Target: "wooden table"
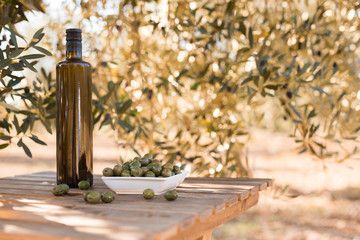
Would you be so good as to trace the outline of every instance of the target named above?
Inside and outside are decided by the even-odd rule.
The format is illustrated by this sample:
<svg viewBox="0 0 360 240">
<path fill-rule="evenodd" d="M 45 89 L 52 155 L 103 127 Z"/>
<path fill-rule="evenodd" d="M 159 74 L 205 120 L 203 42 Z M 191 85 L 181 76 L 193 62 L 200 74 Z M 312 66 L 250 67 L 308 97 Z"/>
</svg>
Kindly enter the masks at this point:
<svg viewBox="0 0 360 240">
<path fill-rule="evenodd" d="M 77 189 L 70 189 L 69 195 L 58 197 L 52 195 L 51 190 L 55 184 L 55 172 L 41 172 L 28 175 L 21 175 L 13 177 L 0 178 L 0 240 L 15 239 L 39 240 L 46 239 L 122 239 L 130 240 L 141 239 L 211 239 L 211 233 L 214 228 L 228 221 L 258 203 L 259 190 L 263 190 L 271 185 L 271 179 L 238 178 L 187 178 L 177 189 L 179 197 L 176 201 L 170 202 L 165 200 L 163 196 L 156 196 L 151 200 L 145 200 L 141 195 L 117 195 L 112 203 L 103 203 L 93 204 L 85 203 L 82 195 L 84 191 Z M 101 180 L 99 176 L 95 176 L 93 190 L 103 192 L 108 190 Z"/>
</svg>

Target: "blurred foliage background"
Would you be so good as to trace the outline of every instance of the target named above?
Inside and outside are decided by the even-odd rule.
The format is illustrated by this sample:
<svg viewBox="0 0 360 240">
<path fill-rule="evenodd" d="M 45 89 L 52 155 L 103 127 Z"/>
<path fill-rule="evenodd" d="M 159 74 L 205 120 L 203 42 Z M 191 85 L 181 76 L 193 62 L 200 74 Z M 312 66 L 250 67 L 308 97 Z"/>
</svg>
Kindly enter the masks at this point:
<svg viewBox="0 0 360 240">
<path fill-rule="evenodd" d="M 0 95 L 0 148 L 4 149 L 12 142 L 16 143 L 31 157 L 31 153 L 22 140 L 25 136 L 41 144 L 46 144 L 32 133 L 32 126 L 38 121 L 51 133 L 54 127 L 55 105 L 54 66 L 37 65 L 35 59 L 53 54 L 54 63 L 65 57 L 65 28 L 76 27 L 83 29 L 83 50 L 85 59 L 93 65 L 93 99 L 94 131 L 110 130 L 119 146 L 125 150 L 121 160 L 127 160 L 126 149 L 142 154 L 149 152 L 159 154 L 160 158 L 192 165 L 197 174 L 216 176 L 242 176 L 249 175 L 247 148 L 251 128 L 263 128 L 286 132 L 298 143 L 298 153 L 309 152 L 315 160 L 341 162 L 357 154 L 360 103 L 360 84 L 358 75 L 360 28 L 359 14 L 360 5 L 358 1 L 323 0 L 311 1 L 271 1 L 257 0 L 221 1 L 123 0 L 51 1 L 29 0 L 17 1 L 9 0 L 0 2 L 1 40 L 0 68 L 1 72 Z M 45 38 L 41 28 L 30 41 L 23 40 L 23 47 L 16 41 L 23 38 L 17 28 L 18 22 L 25 21 L 29 11 L 41 13 L 46 21 Z M 33 71 L 41 69 L 33 81 L 22 71 L 27 68 Z M 40 53 L 25 55 L 28 48 L 33 48 Z M 41 41 L 43 48 L 37 45 Z"/>
</svg>

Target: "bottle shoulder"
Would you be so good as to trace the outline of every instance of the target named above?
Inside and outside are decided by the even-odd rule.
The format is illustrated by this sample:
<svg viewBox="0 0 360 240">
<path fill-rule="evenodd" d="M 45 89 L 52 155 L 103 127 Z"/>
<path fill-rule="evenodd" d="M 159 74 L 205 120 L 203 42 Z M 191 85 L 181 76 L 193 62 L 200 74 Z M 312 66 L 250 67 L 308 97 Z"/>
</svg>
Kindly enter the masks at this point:
<svg viewBox="0 0 360 240">
<path fill-rule="evenodd" d="M 64 60 L 57 63 L 56 66 L 59 67 L 69 65 L 79 65 L 86 66 L 90 68 L 91 68 L 91 64 L 81 59 L 66 59 L 68 60 Z"/>
</svg>

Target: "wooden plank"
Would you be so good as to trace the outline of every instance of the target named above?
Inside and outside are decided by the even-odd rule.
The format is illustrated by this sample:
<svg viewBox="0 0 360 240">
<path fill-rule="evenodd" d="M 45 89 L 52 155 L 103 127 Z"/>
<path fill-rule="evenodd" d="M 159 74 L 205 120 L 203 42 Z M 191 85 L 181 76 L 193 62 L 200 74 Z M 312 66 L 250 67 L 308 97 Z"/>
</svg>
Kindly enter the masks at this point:
<svg viewBox="0 0 360 240">
<path fill-rule="evenodd" d="M 212 208 L 214 212 L 218 212 L 224 210 L 226 207 L 226 202 L 222 199 L 212 199 L 209 197 L 205 199 L 192 198 L 188 198 L 178 197 L 176 201 L 168 201 L 161 195 L 154 196 L 154 198 L 149 201 L 144 200 L 144 198 L 140 195 L 121 195 L 121 198 L 119 198 L 121 202 L 130 202 L 134 203 L 145 202 L 150 202 L 153 204 L 157 204 L 160 206 L 171 206 L 175 208 L 178 206 L 207 206 Z"/>
<path fill-rule="evenodd" d="M 124 210 L 116 212 L 112 210 L 106 209 L 83 208 L 79 207 L 73 208 L 60 207 L 55 205 L 45 204 L 36 204 L 36 205 L 12 202 L 6 204 L 0 208 L 0 219 L 9 220 L 13 220 L 25 222 L 29 222 L 43 224 L 60 224 L 67 225 L 71 222 L 71 226 L 80 227 L 84 226 L 88 227 L 107 226 L 105 227 L 116 228 L 121 222 L 126 222 L 136 228 L 140 224 L 146 224 L 152 230 L 147 232 L 151 232 L 159 230 L 159 225 L 166 226 L 173 228 L 177 228 L 176 231 L 182 229 L 192 226 L 195 222 L 195 218 L 193 215 L 181 213 L 175 214 L 150 212 L 144 211 Z M 160 228 L 161 232 L 163 227 Z M 151 226 L 155 224 L 157 226 Z"/>
<path fill-rule="evenodd" d="M 56 179 L 55 178 L 43 177 L 37 177 L 33 176 L 35 177 L 27 176 L 18 176 L 16 177 L 8 177 L 2 178 L 0 179 L 7 180 L 24 181 L 24 182 L 29 181 L 46 182 L 51 182 L 51 183 L 56 181 Z"/>
<path fill-rule="evenodd" d="M 212 199 L 207 198 L 203 199 L 195 198 L 191 198 L 189 194 L 186 198 L 179 197 L 175 203 L 177 205 L 209 205 L 213 207 L 215 212 L 221 211 L 226 208 L 226 203 L 233 200 L 230 199 L 226 200 L 227 195 L 223 198 L 216 197 Z M 49 198 L 64 198 L 68 196 L 64 195 L 66 196 L 55 197 L 51 192 L 51 187 L 48 187 L 48 189 L 44 189 L 38 190 L 40 188 L 36 186 L 29 187 L 11 188 L 0 188 L 0 194 L 5 195 L 11 195 L 34 196 L 41 196 Z M 146 200 L 140 195 L 119 195 L 122 202 L 123 201 L 142 202 Z M 69 196 L 82 195 L 86 190 L 70 189 Z M 161 204 L 169 204 L 162 196 L 155 196 L 152 202 L 158 202 Z M 170 203 L 174 205 L 174 202 Z"/>
<path fill-rule="evenodd" d="M 200 194 L 211 194 L 211 196 L 216 195 L 220 195 L 227 194 L 236 195 L 238 198 L 238 200 L 242 200 L 246 199 L 249 195 L 249 191 L 247 190 L 237 190 L 219 189 L 201 189 L 187 188 L 183 188 L 179 187 L 175 189 L 177 190 L 177 192 L 195 193 L 195 194 L 199 193 Z"/>
<path fill-rule="evenodd" d="M 22 175 L 18 175 L 11 177 L 5 177 L 8 178 L 27 179 L 30 180 L 47 180 L 56 181 L 56 175 L 50 175 L 44 174 L 46 175 L 40 174 L 26 174 Z M 93 175 L 93 179 L 96 180 L 101 180 L 102 175 Z"/>
<path fill-rule="evenodd" d="M 150 211 L 146 209 L 140 209 L 136 208 L 128 209 L 123 209 L 116 211 L 113 209 L 104 208 L 100 205 L 99 207 L 82 207 L 81 205 L 73 207 L 60 206 L 52 204 L 44 203 L 40 204 L 40 203 L 35 204 L 17 201 L 15 200 L 9 200 L 4 202 L 2 207 L 0 209 L 0 217 L 1 219 L 5 213 L 5 216 L 11 216 L 11 211 L 21 212 L 22 216 L 14 218 L 17 220 L 21 219 L 26 216 L 27 213 L 35 213 L 36 216 L 43 215 L 46 217 L 58 216 L 63 214 L 81 217 L 85 214 L 84 219 L 104 219 L 116 222 L 120 220 L 123 221 L 132 221 L 134 222 L 141 221 L 153 223 L 163 223 L 167 224 L 171 222 L 174 226 L 178 225 L 181 229 L 189 227 L 195 223 L 196 219 L 196 214 L 192 213 L 177 212 L 175 215 L 173 212 L 161 211 Z M 49 209 L 53 209 L 50 212 Z"/>
<path fill-rule="evenodd" d="M 3 188 L 8 188 L 5 186 L 12 186 L 17 187 L 18 185 L 23 186 L 35 185 L 38 186 L 53 186 L 55 185 L 55 181 L 44 181 L 44 179 L 36 179 L 28 180 L 28 178 L 25 179 L 21 178 L 13 178 L 11 179 L 7 178 L 3 178 L 1 179 L 0 180 L 0 189 Z M 241 186 L 237 185 L 233 188 L 236 188 L 236 190 L 244 190 L 241 194 L 245 194 L 240 198 L 243 199 L 244 195 L 246 198 L 246 195 L 245 191 L 249 190 L 249 188 L 252 194 L 256 193 L 257 189 L 256 188 L 252 189 L 248 186 Z M 90 189 L 97 190 L 95 189 L 102 190 L 109 189 L 101 180 L 97 181 L 95 180 L 93 187 Z M 187 187 L 184 182 L 177 188 L 183 188 Z M 212 188 L 202 188 L 203 190 L 208 192 L 212 190 Z M 200 185 L 196 186 L 198 187 L 191 187 L 191 190 L 195 188 L 200 189 Z M 76 188 L 72 188 L 71 190 L 76 191 Z M 229 189 L 229 186 L 227 186 L 227 189 Z M 222 184 L 225 185 L 229 185 L 227 184 Z M 225 188 L 222 189 L 226 190 Z M 230 191 L 228 192 L 231 192 L 231 188 Z M 215 188 L 218 189 L 220 188 Z"/>
<path fill-rule="evenodd" d="M 56 185 L 55 181 L 50 182 L 38 181 L 30 181 L 26 180 L 26 181 L 14 178 L 15 179 L 8 179 L 0 178 L 0 187 L 3 184 L 23 185 L 47 185 L 52 186 Z"/>
<path fill-rule="evenodd" d="M 43 224 L 28 222 L 5 220 L 0 219 L 0 233 L 1 239 L 12 239 L 10 240 L 19 239 L 49 239 L 53 240 L 58 239 L 88 239 L 92 240 L 103 239 L 114 239 L 114 236 L 117 236 L 116 239 L 124 240 L 133 239 L 145 240 L 150 239 L 155 239 L 155 236 L 152 235 L 144 230 L 138 231 L 126 229 L 118 230 L 117 228 L 99 227 L 72 227 L 60 225 L 55 226 L 47 224 Z"/>
<path fill-rule="evenodd" d="M 174 212 L 154 210 L 153 209 L 149 210 L 139 209 L 134 207 L 132 208 L 116 209 L 119 211 L 114 211 L 114 209 L 100 209 L 102 210 L 86 207 L 74 207 L 71 209 L 85 211 L 88 213 L 94 214 L 101 215 L 101 217 L 111 218 L 117 221 L 119 220 L 136 222 L 140 219 L 144 221 L 149 221 L 153 223 L 160 224 L 164 222 L 168 224 L 170 223 L 176 226 L 181 230 L 188 228 L 195 224 L 198 219 L 196 213 L 192 212 L 186 212 L 186 213 L 178 211 Z"/>
<path fill-rule="evenodd" d="M 146 200 L 140 195 L 117 195 L 113 203 L 87 204 L 82 198 L 83 190 L 75 189 L 70 189 L 70 195 L 56 197 L 52 195 L 51 190 L 55 184 L 55 172 L 42 172 L 38 173 L 0 179 L 0 240 L 4 236 L 24 239 L 28 236 L 33 236 L 45 239 L 63 239 L 63 235 L 59 234 L 45 235 L 47 233 L 35 235 L 28 229 L 35 229 L 39 226 L 57 227 L 66 232 L 68 228 L 76 231 L 68 237 L 76 239 L 79 229 L 87 228 L 88 239 L 98 238 L 101 231 L 106 236 L 114 238 L 114 234 L 121 234 L 127 231 L 127 240 L 135 236 L 133 232 L 145 233 L 146 239 L 150 236 L 156 239 L 183 239 L 187 237 L 193 238 L 208 233 L 215 227 L 224 223 L 257 203 L 259 190 L 263 190 L 272 183 L 272 179 L 234 178 L 187 178 L 177 189 L 179 196 L 177 200 L 173 202 L 166 201 L 162 196 L 156 196 L 151 200 Z M 109 190 L 101 179 L 101 175 L 94 175 L 94 187 L 90 189 L 102 192 Z M 1 223 L 9 222 L 17 225 L 12 229 L 26 229 L 31 234 L 19 235 L 19 231 L 5 231 Z M 70 224 L 72 219 L 84 219 Z M 79 236 L 83 233 L 81 229 Z"/>
<path fill-rule="evenodd" d="M 269 188 L 272 184 L 272 179 L 266 178 L 225 178 L 203 177 L 187 177 L 184 182 L 191 182 L 195 181 L 206 182 L 206 183 L 216 181 L 217 183 L 236 182 L 241 182 L 244 184 L 260 184 L 260 190 L 262 190 L 266 188 L 267 185 Z M 53 172 L 38 172 L 40 173 L 29 174 L 19 175 L 15 177 L 26 177 L 47 179 L 50 180 L 55 179 L 57 173 Z M 100 180 L 102 176 L 100 175 L 94 175 L 94 180 L 96 179 Z M 265 182 L 265 188 L 262 186 Z"/>
<path fill-rule="evenodd" d="M 193 226 L 183 231 L 178 232 L 175 236 L 173 236 L 168 240 L 196 239 L 202 236 L 207 233 L 208 233 L 209 229 L 213 229 L 223 224 L 228 221 L 237 216 L 251 207 L 257 204 L 259 196 L 259 193 L 251 196 L 243 201 L 240 201 L 236 204 L 222 212 L 204 220 Z"/>
<path fill-rule="evenodd" d="M 48 227 L 48 228 L 65 226 L 77 229 L 86 228 L 97 229 L 97 232 L 102 230 L 114 232 L 121 234 L 131 231 L 133 233 L 139 231 L 149 236 L 155 236 L 162 239 L 176 234 L 179 228 L 178 220 L 175 215 L 168 214 L 167 217 L 154 215 L 146 218 L 144 217 L 123 217 L 120 212 L 118 216 L 98 216 L 98 213 L 104 213 L 104 209 L 96 211 L 97 215 L 91 214 L 87 211 L 72 210 L 72 209 L 45 204 L 38 204 L 35 206 L 25 206 L 27 205 L 16 206 L 16 204 L 8 205 L 10 207 L 2 207 L 0 210 L 0 221 L 13 222 L 31 224 L 35 224 Z M 184 225 L 185 228 L 192 225 Z"/>
<path fill-rule="evenodd" d="M 56 176 L 56 172 L 52 171 L 45 171 L 41 172 L 37 172 L 29 174 L 23 174 L 26 175 L 41 176 L 57 177 Z M 16 176 L 20 176 L 22 175 L 18 175 Z"/>
<path fill-rule="evenodd" d="M 239 202 L 240 201 L 246 199 L 248 196 L 249 198 L 249 191 L 245 190 L 238 190 L 218 189 L 201 189 L 187 188 L 183 188 L 179 187 L 175 189 L 178 193 L 181 192 L 199 194 L 205 194 L 209 196 L 210 193 L 212 198 L 212 196 L 216 197 L 218 195 L 222 196 L 223 195 L 228 195 L 237 196 Z"/>
<path fill-rule="evenodd" d="M 188 198 L 205 199 L 209 198 L 214 199 L 219 199 L 225 202 L 226 204 L 226 206 L 231 206 L 237 203 L 238 199 L 238 195 L 234 194 L 211 194 L 201 193 L 197 193 L 191 192 L 193 193 L 178 191 L 178 196 L 181 198 Z"/>
<path fill-rule="evenodd" d="M 31 183 L 23 184 L 18 184 L 4 183 L 0 181 L 0 192 L 4 189 L 14 189 L 31 190 L 35 190 L 42 191 L 51 192 L 51 191 L 55 185 L 56 184 L 35 184 Z M 95 185 L 91 187 L 88 190 L 97 191 L 111 191 L 111 189 L 110 189 L 104 185 L 97 184 L 93 184 Z M 86 190 L 81 190 L 77 188 L 71 188 L 70 191 L 72 193 L 76 193 L 83 194 Z"/>
<path fill-rule="evenodd" d="M 204 183 L 215 184 L 234 185 L 238 185 L 242 186 L 244 185 L 258 187 L 260 191 L 265 189 L 267 186 L 267 182 L 263 181 L 244 181 L 241 179 L 236 179 L 226 180 L 214 178 L 190 178 L 184 180 L 184 183 L 200 183 L 200 184 Z"/>
<path fill-rule="evenodd" d="M 100 210 L 107 209 L 114 211 L 125 211 L 123 210 L 142 211 L 152 213 L 170 213 L 175 215 L 180 213 L 189 214 L 200 220 L 207 218 L 213 214 L 213 206 L 201 206 L 197 205 L 193 206 L 185 205 L 178 205 L 174 207 L 170 204 L 165 205 L 156 203 L 149 201 L 135 202 L 131 202 L 127 201 L 123 202 L 117 196 L 111 204 L 100 203 L 98 204 L 89 204 L 84 201 L 81 196 L 70 197 L 68 196 L 62 197 L 58 197 L 46 198 L 39 196 L 31 196 L 25 197 L 21 195 L 4 195 L 0 198 L 0 202 L 4 203 L 14 201 L 23 202 L 31 204 L 53 204 L 57 206 L 63 206 L 69 208 L 73 208 L 80 207 L 85 208 L 96 209 Z"/>
<path fill-rule="evenodd" d="M 166 205 L 170 204 L 175 207 L 180 205 L 185 206 L 193 205 L 191 206 L 208 206 L 212 208 L 214 212 L 218 212 L 223 210 L 226 206 L 226 202 L 222 199 L 212 199 L 206 198 L 208 199 L 185 198 L 179 197 L 176 201 L 172 202 L 165 200 L 163 196 L 155 196 L 150 202 L 155 203 L 162 205 Z M 1 189 L 0 194 L 3 195 L 20 195 L 25 197 L 32 196 L 38 196 L 46 198 L 52 198 L 63 199 L 68 198 L 74 196 L 79 196 L 82 202 L 82 194 L 74 193 L 69 192 L 69 194 L 62 196 L 55 196 L 49 191 L 36 190 L 16 189 Z M 147 202 L 141 195 L 118 195 L 117 199 L 122 202 L 126 201 L 137 202 Z"/>
<path fill-rule="evenodd" d="M 240 181 L 244 181 L 258 183 L 266 182 L 268 187 L 270 187 L 272 184 L 273 180 L 268 178 L 223 178 L 205 177 L 201 177 L 201 179 L 205 180 L 205 181 L 214 179 L 222 181 L 231 181 L 229 182 L 236 180 Z M 187 177 L 186 180 L 190 180 L 190 181 L 194 179 L 199 179 L 199 177 Z"/>
<path fill-rule="evenodd" d="M 191 177 L 193 178 L 186 178 L 183 184 L 189 183 L 202 184 L 207 184 L 212 183 L 226 185 L 231 185 L 236 184 L 244 189 L 249 189 L 245 186 L 254 186 L 254 187 L 258 186 L 258 190 L 264 190 L 268 184 L 271 184 L 271 179 L 269 179 L 262 181 L 261 180 L 257 181 L 251 181 L 250 179 L 240 178 L 197 178 Z M 35 175 L 21 175 L 16 177 L 8 178 L 1 179 L 3 180 L 26 181 L 35 181 L 45 183 L 52 183 L 56 180 L 48 175 L 33 174 Z M 94 185 L 99 184 L 103 184 L 102 180 L 100 175 L 94 175 Z M 256 190 L 251 188 L 251 194 L 255 194 Z"/>
<path fill-rule="evenodd" d="M 83 240 L 83 238 L 67 237 L 49 236 L 31 235 L 23 233 L 18 233 L 20 232 L 14 233 L 8 233 L 1 229 L 0 230 L 0 234 L 1 240 L 25 240 L 23 239 L 30 240 Z"/>
<path fill-rule="evenodd" d="M 256 194 L 259 190 L 259 188 L 258 186 L 240 185 L 235 185 L 221 184 L 201 183 L 183 183 L 178 186 L 180 188 L 205 189 L 215 189 L 240 190 L 248 190 L 252 195 Z"/>
<path fill-rule="evenodd" d="M 262 182 L 266 182 L 269 188 L 272 185 L 273 181 L 273 179 L 267 178 L 222 178 L 206 177 L 202 177 L 200 178 L 205 180 L 210 179 L 210 180 L 215 179 L 225 181 L 231 181 L 236 180 L 243 181 L 256 182 L 260 183 Z M 54 177 L 54 178 L 56 177 L 56 173 L 54 172 L 37 172 L 39 173 L 28 174 L 23 176 L 37 176 Z M 185 179 L 189 180 L 196 179 L 200 177 L 188 177 Z M 101 177 L 101 175 L 95 175 L 93 176 L 100 179 Z M 21 174 L 20 176 L 22 176 Z"/>
</svg>

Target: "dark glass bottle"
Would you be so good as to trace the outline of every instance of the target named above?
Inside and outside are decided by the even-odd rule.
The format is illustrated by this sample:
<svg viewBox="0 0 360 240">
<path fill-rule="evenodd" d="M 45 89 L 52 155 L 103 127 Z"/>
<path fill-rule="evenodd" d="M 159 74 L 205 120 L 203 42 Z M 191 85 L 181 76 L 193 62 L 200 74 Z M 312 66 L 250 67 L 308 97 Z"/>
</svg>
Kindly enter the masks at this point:
<svg viewBox="0 0 360 240">
<path fill-rule="evenodd" d="M 92 96 L 91 65 L 82 60 L 81 29 L 66 29 L 66 60 L 59 62 L 56 67 L 56 105 L 57 109 L 56 124 L 56 146 L 57 168 L 57 184 L 63 183 L 67 184 L 71 187 L 77 187 L 78 182 L 82 180 L 88 180 L 92 186 L 93 180 L 93 155 L 92 150 L 93 146 L 92 133 L 93 128 L 92 119 L 92 111 L 91 102 Z"/>
</svg>

